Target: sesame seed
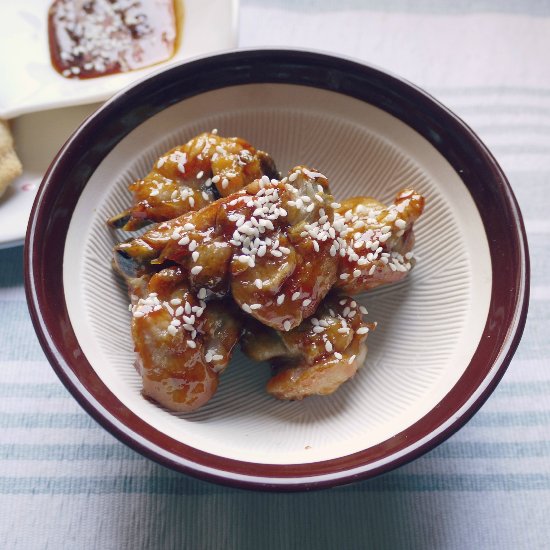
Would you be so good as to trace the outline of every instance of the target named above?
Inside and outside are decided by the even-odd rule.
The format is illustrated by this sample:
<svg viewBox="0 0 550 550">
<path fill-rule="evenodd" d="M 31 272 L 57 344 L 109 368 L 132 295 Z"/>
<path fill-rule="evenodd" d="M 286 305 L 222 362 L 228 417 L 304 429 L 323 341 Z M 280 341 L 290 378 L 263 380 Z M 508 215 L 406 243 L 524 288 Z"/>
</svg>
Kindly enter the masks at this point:
<svg viewBox="0 0 550 550">
<path fill-rule="evenodd" d="M 182 300 L 178 298 L 173 298 L 175 299 L 171 299 L 170 302 L 171 305 L 177 306 L 181 304 Z"/>
<path fill-rule="evenodd" d="M 291 299 L 293 301 L 298 300 L 301 294 L 301 293 L 297 291 L 292 294 Z"/>
<path fill-rule="evenodd" d="M 199 256 L 199 252 L 195 251 L 192 254 L 192 258 L 193 262 L 196 262 L 198 260 Z"/>
<path fill-rule="evenodd" d="M 342 356 L 339 352 L 335 352 L 334 355 L 337 358 L 335 359 L 341 360 L 342 358 Z"/>
<path fill-rule="evenodd" d="M 215 185 L 216 184 L 220 181 L 221 177 L 218 175 L 216 175 L 212 177 L 212 181 Z"/>
<path fill-rule="evenodd" d="M 345 273 L 344 273 L 340 275 L 340 279 L 342 280 L 345 280 L 349 278 L 349 274 Z"/>
<path fill-rule="evenodd" d="M 195 349 L 197 347 L 195 342 L 192 340 L 187 340 L 187 342 L 186 342 L 188 346 L 189 347 Z"/>
<path fill-rule="evenodd" d="M 361 335 L 365 334 L 369 332 L 369 328 L 364 326 L 362 327 L 361 327 L 356 330 L 356 334 Z"/>
<path fill-rule="evenodd" d="M 194 240 L 192 240 L 189 244 L 189 251 L 193 252 L 197 247 L 198 246 L 196 241 Z"/>
<path fill-rule="evenodd" d="M 353 355 L 349 358 L 348 363 L 349 364 L 351 365 L 355 360 L 356 358 L 356 355 Z"/>
<path fill-rule="evenodd" d="M 198 178 L 196 179 L 199 179 L 203 177 L 204 173 L 205 172 L 201 170 L 201 171 L 198 172 L 196 177 Z"/>
<path fill-rule="evenodd" d="M 212 360 L 217 361 L 219 361 L 223 359 L 223 355 L 218 354 L 214 354 L 212 357 Z"/>
<path fill-rule="evenodd" d="M 361 270 L 357 269 L 356 268 L 353 272 L 353 277 L 357 278 L 361 276 Z"/>
<path fill-rule="evenodd" d="M 368 311 L 366 307 L 361 305 L 360 307 L 359 305 L 359 309 L 361 313 L 365 315 L 368 314 Z"/>
<path fill-rule="evenodd" d="M 313 247 L 316 252 L 319 252 L 320 248 L 318 242 L 314 240 L 313 243 Z"/>
<path fill-rule="evenodd" d="M 370 269 L 369 270 L 368 274 L 369 276 L 373 275 L 376 269 L 376 265 L 372 265 Z"/>
<path fill-rule="evenodd" d="M 312 330 L 313 330 L 314 333 L 321 333 L 325 331 L 325 328 L 317 325 L 318 326 L 314 326 Z"/>
<path fill-rule="evenodd" d="M 258 278 L 258 279 L 255 280 L 254 283 L 258 289 L 262 289 L 263 288 L 263 284 L 262 280 Z"/>
<path fill-rule="evenodd" d="M 311 299 L 305 299 L 302 303 L 303 306 L 306 307 L 310 305 L 312 301 Z"/>
<path fill-rule="evenodd" d="M 245 311 L 247 313 L 251 313 L 251 309 L 249 305 L 245 303 L 241 306 L 244 312 Z"/>
<path fill-rule="evenodd" d="M 198 298 L 202 300 L 202 299 L 206 298 L 207 293 L 206 288 L 205 289 L 204 287 L 200 289 L 198 293 Z"/>
<path fill-rule="evenodd" d="M 283 324 L 283 326 L 284 330 L 288 332 L 291 328 L 291 324 L 289 320 L 286 320 Z"/>
<path fill-rule="evenodd" d="M 256 310 L 261 308 L 262 306 L 261 304 L 255 303 L 256 304 L 251 304 L 250 307 L 251 310 Z"/>
<path fill-rule="evenodd" d="M 328 353 L 332 352 L 333 348 L 332 343 L 329 341 L 328 340 L 325 344 L 325 348 Z"/>
<path fill-rule="evenodd" d="M 285 295 L 284 294 L 280 294 L 277 298 L 276 303 L 281 306 L 285 299 Z"/>
<path fill-rule="evenodd" d="M 173 336 L 177 334 L 177 328 L 171 324 L 167 327 L 167 332 L 171 335 Z"/>
<path fill-rule="evenodd" d="M 404 219 L 399 218 L 394 221 L 395 225 L 400 229 L 405 229 L 407 225 Z"/>
<path fill-rule="evenodd" d="M 193 275 L 197 275 L 198 274 L 203 270 L 203 266 L 194 266 L 191 270 L 191 274 Z"/>
<path fill-rule="evenodd" d="M 179 316 L 183 315 L 184 311 L 184 308 L 182 306 L 178 306 L 175 312 L 176 317 L 177 316 Z"/>
</svg>

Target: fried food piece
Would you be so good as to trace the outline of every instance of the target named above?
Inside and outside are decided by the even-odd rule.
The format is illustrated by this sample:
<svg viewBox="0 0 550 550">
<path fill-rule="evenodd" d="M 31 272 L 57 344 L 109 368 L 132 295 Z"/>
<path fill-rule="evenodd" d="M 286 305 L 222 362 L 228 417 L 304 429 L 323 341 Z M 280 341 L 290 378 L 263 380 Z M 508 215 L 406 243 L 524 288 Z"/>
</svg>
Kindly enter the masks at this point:
<svg viewBox="0 0 550 550">
<path fill-rule="evenodd" d="M 111 218 L 108 222 L 111 226 L 128 231 L 136 230 L 153 222 L 160 222 L 170 220 L 191 211 L 196 211 L 211 203 L 220 197 L 225 197 L 241 189 L 253 181 L 265 175 L 270 179 L 279 177 L 274 162 L 267 153 L 257 150 L 245 140 L 237 137 L 225 138 L 213 133 L 202 133 L 183 145 L 170 150 L 158 159 L 147 176 L 132 183 L 129 188 L 133 195 L 133 207 Z"/>
<path fill-rule="evenodd" d="M 137 365 L 143 381 L 143 395 L 176 412 L 190 412 L 204 405 L 214 394 L 218 385 L 218 376 L 226 367 L 230 359 L 232 350 L 240 337 L 241 329 L 240 315 L 230 300 L 205 302 L 190 291 L 186 284 L 186 276 L 180 267 L 164 268 L 156 274 L 131 280 L 130 288 L 132 303 L 132 334 L 137 354 Z"/>
<path fill-rule="evenodd" d="M 0 120 L 0 198 L 14 179 L 21 175 L 22 171 L 22 165 L 14 149 L 13 139 L 7 122 Z"/>
<path fill-rule="evenodd" d="M 276 373 L 267 384 L 267 391 L 277 399 L 288 400 L 299 400 L 312 395 L 327 395 L 333 393 L 346 381 L 351 378 L 364 363 L 367 352 L 366 339 L 369 331 L 375 328 L 376 324 L 364 322 L 361 315 L 367 311 L 350 298 L 341 295 L 333 294 L 323 301 L 313 316 L 303 322 L 296 328 L 288 332 L 277 331 L 256 323 L 248 323 L 245 328 L 241 344 L 243 350 L 251 359 L 259 361 L 270 361 Z"/>
<path fill-rule="evenodd" d="M 403 189 L 396 196 L 394 203 L 387 206 L 369 197 L 356 197 L 344 200 L 336 210 L 334 226 L 338 234 L 335 245 L 340 258 L 338 278 L 335 286 L 345 293 L 356 294 L 387 284 L 396 282 L 406 277 L 414 263 L 412 250 L 414 243 L 413 225 L 422 213 L 425 201 L 424 197 L 411 189 Z"/>
<path fill-rule="evenodd" d="M 141 273 L 153 264 L 175 263 L 181 265 L 188 276 L 190 290 L 223 296 L 231 292 L 234 299 L 243 310 L 265 324 L 279 330 L 289 330 L 313 313 L 336 280 L 338 258 L 330 250 L 333 240 L 328 231 L 333 218 L 332 197 L 325 192 L 329 184 L 320 173 L 298 166 L 291 171 L 289 176 L 278 182 L 271 181 L 265 176 L 235 194 L 217 201 L 197 212 L 190 213 L 146 233 L 141 237 L 115 247 L 115 268 L 122 273 Z"/>
</svg>

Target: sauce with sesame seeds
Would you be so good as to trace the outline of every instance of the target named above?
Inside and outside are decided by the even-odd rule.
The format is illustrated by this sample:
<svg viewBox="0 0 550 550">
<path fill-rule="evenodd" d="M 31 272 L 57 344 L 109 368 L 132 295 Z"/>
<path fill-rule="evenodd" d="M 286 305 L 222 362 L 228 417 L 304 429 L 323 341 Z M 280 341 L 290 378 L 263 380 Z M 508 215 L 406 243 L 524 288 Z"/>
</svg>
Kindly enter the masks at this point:
<svg viewBox="0 0 550 550">
<path fill-rule="evenodd" d="M 51 61 L 54 68 L 64 77 L 83 79 L 97 77 L 139 69 L 166 61 L 174 55 L 179 37 L 177 24 L 179 3 L 172 0 L 55 0 L 50 7 L 48 17 L 48 33 Z"/>
</svg>

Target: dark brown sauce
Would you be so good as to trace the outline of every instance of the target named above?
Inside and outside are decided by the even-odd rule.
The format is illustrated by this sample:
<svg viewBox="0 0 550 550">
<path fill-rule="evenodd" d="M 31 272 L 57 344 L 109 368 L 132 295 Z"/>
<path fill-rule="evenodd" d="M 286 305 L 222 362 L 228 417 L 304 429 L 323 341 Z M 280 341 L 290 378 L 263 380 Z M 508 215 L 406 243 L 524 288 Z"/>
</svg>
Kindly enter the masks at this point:
<svg viewBox="0 0 550 550">
<path fill-rule="evenodd" d="M 55 0 L 49 9 L 48 28 L 51 61 L 54 68 L 62 75 L 68 78 L 90 78 L 131 71 L 153 65 L 170 59 L 175 53 L 178 37 L 177 8 L 175 0 Z"/>
</svg>

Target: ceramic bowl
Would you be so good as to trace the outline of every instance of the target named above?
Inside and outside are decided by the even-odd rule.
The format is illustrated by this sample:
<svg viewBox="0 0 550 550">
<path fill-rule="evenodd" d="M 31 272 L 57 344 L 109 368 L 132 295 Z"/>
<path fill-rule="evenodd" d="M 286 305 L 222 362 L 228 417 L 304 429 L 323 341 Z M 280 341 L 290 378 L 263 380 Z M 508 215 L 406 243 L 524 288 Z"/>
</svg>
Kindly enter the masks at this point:
<svg viewBox="0 0 550 550">
<path fill-rule="evenodd" d="M 384 473 L 428 451 L 462 426 L 478 409 L 499 382 L 520 340 L 528 303 L 528 250 L 520 211 L 505 176 L 484 144 L 458 117 L 420 89 L 381 70 L 350 60 L 307 51 L 253 50 L 206 57 L 163 70 L 116 95 L 88 119 L 65 144 L 47 171 L 33 208 L 26 241 L 26 289 L 33 321 L 44 351 L 58 375 L 81 405 L 110 432 L 139 452 L 171 468 L 206 479 L 247 488 L 296 490 L 338 485 Z M 334 395 L 283 403 L 268 396 L 263 389 L 270 374 L 268 366 L 251 363 L 238 351 L 221 380 L 217 395 L 204 408 L 187 415 L 172 414 L 142 397 L 140 379 L 135 369 L 126 291 L 110 267 L 112 245 L 124 237 L 109 230 L 104 220 L 130 203 L 127 183 L 147 173 L 155 158 L 168 149 L 214 127 L 223 135 L 238 135 L 272 154 L 282 172 L 297 164 L 311 165 L 325 173 L 337 198 L 366 194 L 388 201 L 399 188 L 411 186 L 426 196 L 426 209 L 416 228 L 417 265 L 405 282 L 358 297 L 379 327 L 369 338 L 369 353 L 364 367 Z"/>
</svg>

